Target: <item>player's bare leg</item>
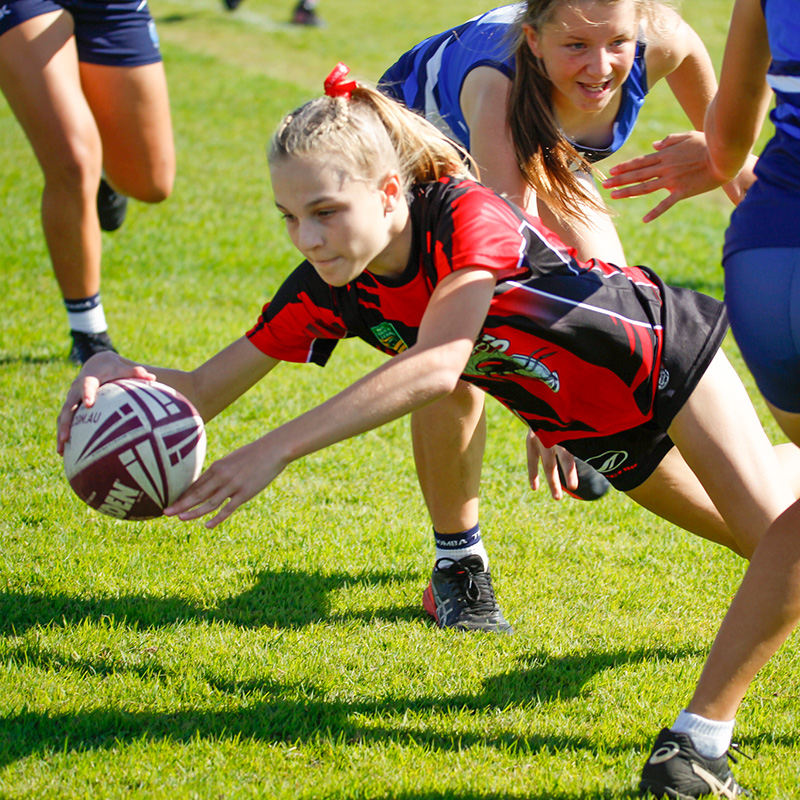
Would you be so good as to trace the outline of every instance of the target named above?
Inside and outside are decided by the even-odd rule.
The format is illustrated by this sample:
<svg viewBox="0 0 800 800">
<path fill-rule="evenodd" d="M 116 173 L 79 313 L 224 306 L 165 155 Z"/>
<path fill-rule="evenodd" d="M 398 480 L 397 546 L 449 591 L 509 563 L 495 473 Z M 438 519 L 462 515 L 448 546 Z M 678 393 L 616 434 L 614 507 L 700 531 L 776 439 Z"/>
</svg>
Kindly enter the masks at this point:
<svg viewBox="0 0 800 800">
<path fill-rule="evenodd" d="M 740 790 L 728 767 L 725 752 L 731 740 L 735 715 L 745 694 L 756 675 L 800 622 L 800 502 L 795 502 L 775 520 L 758 543 L 742 583 L 722 623 L 690 703 L 678 716 L 672 726 L 661 731 L 642 773 L 641 789 L 648 789 L 654 786 L 674 785 L 682 774 L 682 761 L 690 761 L 695 774 L 698 768 L 707 769 L 703 779 L 710 788 L 713 782 L 706 779 L 709 772 L 727 787 L 725 796 L 738 796 Z M 800 442 L 800 415 L 773 410 L 784 431 L 794 442 Z M 676 757 L 665 760 L 662 755 L 668 751 Z"/>
<path fill-rule="evenodd" d="M 773 448 L 766 436 L 740 378 L 720 350 L 668 431 L 676 446 L 648 480 L 627 494 L 638 503 L 689 531 L 725 545 L 748 558 L 772 522 L 795 500 L 797 495 L 789 480 L 797 480 L 800 451 L 792 445 Z"/>
<path fill-rule="evenodd" d="M 44 176 L 41 211 L 43 229 L 55 275 L 64 300 L 73 343 L 70 360 L 81 363 L 95 352 L 113 348 L 107 332 L 100 292 L 101 237 L 96 202 L 102 163 L 102 149 L 98 129 L 82 90 L 71 16 L 65 12 L 52 12 L 32 18 L 6 32 L 0 39 L 0 86 L 31 144 Z"/>
<path fill-rule="evenodd" d="M 108 181 L 118 191 L 143 202 L 158 203 L 167 198 L 172 191 L 175 174 L 175 154 L 167 84 L 162 62 L 134 67 L 123 67 L 81 63 L 80 68 L 83 90 L 97 124 L 103 145 L 103 164 Z"/>
<path fill-rule="evenodd" d="M 775 521 L 756 548 L 749 568 L 719 631 L 688 710 L 707 718 L 726 720 L 733 718 L 748 687 L 758 671 L 771 657 L 800 621 L 800 503 L 795 502 Z M 785 412 L 770 405 L 771 410 L 784 432 L 796 443 L 800 444 L 800 414 Z"/>
<path fill-rule="evenodd" d="M 412 414 L 412 435 L 419 482 L 433 523 L 436 546 L 436 563 L 432 577 L 423 597 L 423 606 L 441 627 L 452 627 L 467 630 L 511 631 L 496 601 L 478 521 L 479 496 L 482 462 L 486 439 L 486 427 L 483 392 L 461 381 L 453 393 Z"/>
<path fill-rule="evenodd" d="M 101 140 L 94 119 L 82 92 L 71 16 L 65 12 L 54 12 L 32 18 L 0 36 L 0 86 L 31 144 L 44 175 L 42 218 L 45 236 L 58 283 L 65 298 L 88 296 L 99 292 L 101 243 L 95 203 L 102 162 Z"/>
<path fill-rule="evenodd" d="M 482 464 L 486 441 L 486 425 L 483 392 L 462 381 L 453 393 L 421 409 L 414 411 L 411 417 L 413 447 L 419 483 L 435 530 L 444 533 L 457 533 L 477 525 L 479 516 L 479 494 Z"/>
</svg>

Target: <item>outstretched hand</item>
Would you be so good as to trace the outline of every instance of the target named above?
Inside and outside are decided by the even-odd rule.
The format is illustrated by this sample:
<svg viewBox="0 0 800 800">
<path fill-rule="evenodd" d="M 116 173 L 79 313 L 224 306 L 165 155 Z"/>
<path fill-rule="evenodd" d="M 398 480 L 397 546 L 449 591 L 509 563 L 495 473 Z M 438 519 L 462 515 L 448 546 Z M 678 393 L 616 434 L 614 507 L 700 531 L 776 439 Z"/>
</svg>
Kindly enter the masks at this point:
<svg viewBox="0 0 800 800">
<path fill-rule="evenodd" d="M 526 447 L 529 481 L 531 487 L 535 492 L 540 487 L 539 468 L 540 463 L 552 496 L 556 500 L 561 500 L 563 496 L 563 489 L 558 471 L 558 464 L 560 463 L 566 480 L 567 488 L 573 491 L 578 488 L 578 477 L 574 458 L 571 453 L 559 446 L 548 448 L 544 447 L 535 433 L 529 430 L 526 441 Z"/>
<path fill-rule="evenodd" d="M 266 488 L 283 470 L 290 461 L 279 456 L 275 448 L 270 447 L 268 435 L 238 449 L 211 465 L 180 498 L 164 510 L 164 516 L 177 516 L 185 522 L 216 512 L 215 516 L 205 523 L 207 528 L 212 528 L 224 521 L 245 503 Z"/>
<path fill-rule="evenodd" d="M 756 159 L 751 156 L 745 166 L 736 178 L 728 184 L 715 172 L 709 156 L 704 133 L 697 131 L 672 134 L 652 145 L 656 152 L 635 158 L 614 166 L 609 171 L 610 177 L 603 182 L 603 188 L 612 189 L 610 196 L 615 199 L 647 195 L 661 189 L 667 190 L 669 194 L 643 217 L 643 222 L 647 223 L 659 217 L 681 200 L 724 186 L 727 194 L 734 203 L 738 204 L 755 178 L 752 172 Z"/>
<path fill-rule="evenodd" d="M 68 440 L 73 417 L 79 405 L 83 404 L 87 408 L 94 405 L 98 389 L 103 384 L 117 379 L 131 378 L 154 381 L 157 377 L 142 366 L 134 364 L 109 351 L 96 354 L 87 361 L 71 385 L 57 419 L 57 452 L 63 455 L 65 445 Z"/>
</svg>

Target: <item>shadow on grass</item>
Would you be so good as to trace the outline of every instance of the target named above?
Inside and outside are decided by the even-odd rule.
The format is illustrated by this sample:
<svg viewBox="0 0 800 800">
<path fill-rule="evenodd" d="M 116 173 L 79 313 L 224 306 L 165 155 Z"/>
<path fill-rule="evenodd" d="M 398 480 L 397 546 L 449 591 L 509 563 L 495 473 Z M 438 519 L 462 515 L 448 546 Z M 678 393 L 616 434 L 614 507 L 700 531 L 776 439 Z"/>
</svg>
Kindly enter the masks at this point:
<svg viewBox="0 0 800 800">
<path fill-rule="evenodd" d="M 526 800 L 602 800 L 613 798 L 617 800 L 625 800 L 639 797 L 638 793 L 632 790 L 626 791 L 614 791 L 610 790 L 585 792 L 551 792 L 532 794 L 527 791 L 516 791 L 511 787 L 502 793 L 494 792 L 478 792 L 473 790 L 433 791 L 407 792 L 370 795 L 374 800 L 515 800 L 520 797 Z"/>
<path fill-rule="evenodd" d="M 693 650 L 674 650 L 641 650 L 554 657 L 543 653 L 521 659 L 518 667 L 504 674 L 489 677 L 478 692 L 441 697 L 413 697 L 395 696 L 363 700 L 324 699 L 324 690 L 310 691 L 307 681 L 300 686 L 269 680 L 230 682 L 206 676 L 207 684 L 219 693 L 234 698 L 247 698 L 247 708 L 217 711 L 191 709 L 171 712 L 131 711 L 119 707 L 60 714 L 27 711 L 0 719 L 0 767 L 31 755 L 65 751 L 79 752 L 116 747 L 127 742 L 146 740 L 188 743 L 197 739 L 296 743 L 325 741 L 338 746 L 361 746 L 411 743 L 435 751 L 459 751 L 472 747 L 495 747 L 506 752 L 534 753 L 577 750 L 597 753 L 598 743 L 580 734 L 521 734 L 512 728 L 503 729 L 501 710 L 581 695 L 587 683 L 598 673 L 651 659 L 677 660 L 698 654 Z M 67 668 L 95 675 L 129 670 L 100 661 L 72 661 L 65 665 L 40 649 L 22 646 L 4 657 L 7 663 L 17 662 L 46 669 Z M 496 733 L 473 732 L 469 723 L 470 716 L 490 713 Z M 634 748 L 646 749 L 650 742 L 639 741 L 602 746 L 603 753 L 618 754 Z M 175 678 L 154 662 L 131 669 L 152 677 Z"/>
<path fill-rule="evenodd" d="M 28 364 L 33 365 L 44 364 L 67 363 L 67 346 L 65 343 L 65 349 L 64 353 L 54 354 L 42 354 L 38 355 L 13 353 L 0 353 L 0 366 L 19 365 L 23 365 Z"/>
<path fill-rule="evenodd" d="M 0 591 L 0 634 L 20 634 L 31 628 L 52 625 L 68 625 L 90 621 L 111 620 L 140 629 L 163 627 L 184 621 L 223 622 L 250 628 L 266 627 L 285 628 L 299 628 L 315 622 L 367 619 L 381 619 L 391 622 L 419 619 L 423 614 L 420 604 L 336 615 L 330 612 L 329 594 L 349 586 L 379 586 L 410 581 L 422 582 L 417 573 L 389 572 L 338 573 L 330 574 L 289 570 L 274 571 L 266 570 L 257 574 L 254 587 L 236 596 L 220 600 L 215 608 L 208 608 L 179 597 L 148 597 L 139 595 L 87 598 L 63 594 L 10 591 Z"/>
</svg>

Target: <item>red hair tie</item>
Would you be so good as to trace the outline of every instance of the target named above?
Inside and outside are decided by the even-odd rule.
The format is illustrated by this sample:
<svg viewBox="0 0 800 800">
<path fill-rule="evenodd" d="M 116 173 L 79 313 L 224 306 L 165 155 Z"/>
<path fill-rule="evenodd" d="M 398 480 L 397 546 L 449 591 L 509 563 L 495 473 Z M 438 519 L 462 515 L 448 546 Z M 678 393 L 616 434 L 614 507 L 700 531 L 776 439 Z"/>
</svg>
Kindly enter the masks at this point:
<svg viewBox="0 0 800 800">
<path fill-rule="evenodd" d="M 342 97 L 349 100 L 351 98 L 352 92 L 357 86 L 356 81 L 344 81 L 344 78 L 349 74 L 350 70 L 343 62 L 339 62 L 324 81 L 324 88 L 326 96 L 335 97 Z"/>
</svg>

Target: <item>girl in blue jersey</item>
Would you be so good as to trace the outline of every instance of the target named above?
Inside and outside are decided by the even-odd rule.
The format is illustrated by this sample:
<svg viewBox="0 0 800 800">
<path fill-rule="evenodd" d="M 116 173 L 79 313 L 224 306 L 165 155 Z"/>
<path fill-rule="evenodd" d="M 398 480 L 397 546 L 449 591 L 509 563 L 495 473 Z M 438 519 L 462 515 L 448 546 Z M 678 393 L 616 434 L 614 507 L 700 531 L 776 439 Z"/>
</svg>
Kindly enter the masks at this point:
<svg viewBox="0 0 800 800">
<path fill-rule="evenodd" d="M 706 127 L 710 167 L 721 182 L 737 172 L 755 142 L 774 93 L 775 107 L 770 116 L 776 131 L 760 156 L 756 170 L 757 180 L 733 214 L 724 247 L 725 293 L 733 333 L 764 397 L 783 431 L 800 446 L 800 271 L 800 9 L 796 0 L 736 0 L 722 67 L 719 92 L 709 108 Z M 752 679 L 800 621 L 800 504 L 794 504 L 773 524 L 757 547 L 748 570 L 720 630 L 692 698 L 671 729 L 662 731 L 643 772 L 641 788 L 659 796 L 696 797 L 717 788 L 712 778 L 701 773 L 709 760 L 724 761 L 737 709 Z M 734 797 L 741 792 L 731 777 L 731 782 L 719 796 Z"/>
<path fill-rule="evenodd" d="M 144 368 L 109 352 L 94 356 L 71 387 L 59 418 L 58 447 L 63 450 L 74 410 L 81 401 L 91 407 L 98 384 L 121 377 L 157 378 L 185 394 L 208 421 L 284 360 L 324 364 L 338 340 L 355 335 L 393 357 L 340 394 L 213 464 L 168 512 L 188 521 L 212 513 L 209 527 L 220 523 L 266 486 L 294 459 L 385 423 L 452 392 L 462 377 L 498 398 L 550 444 L 567 442 L 583 455 L 616 462 L 611 480 L 635 501 L 691 531 L 750 555 L 764 531 L 796 497 L 786 478 L 797 471 L 797 447 L 771 448 L 739 378 L 718 348 L 726 327 L 721 303 L 699 293 L 666 287 L 646 268 L 618 267 L 599 261 L 582 262 L 537 220 L 471 179 L 458 151 L 426 122 L 374 90 L 339 77 L 329 82 L 329 93 L 287 116 L 273 139 L 269 160 L 275 197 L 293 242 L 307 259 L 283 284 L 250 332 L 194 371 Z M 491 591 L 487 571 L 475 570 L 470 590 Z"/>
<path fill-rule="evenodd" d="M 657 165 L 653 189 L 664 185 L 675 190 L 647 216 L 653 219 L 676 202 L 688 181 L 703 188 L 718 184 L 708 177 L 702 128 L 705 112 L 717 86 L 710 59 L 698 35 L 673 11 L 651 0 L 529 0 L 524 3 L 497 8 L 417 44 L 384 73 L 379 86 L 388 94 L 419 113 L 467 149 L 480 167 L 481 181 L 539 217 L 584 259 L 597 257 L 621 266 L 627 262 L 611 218 L 597 191 L 590 166 L 617 151 L 630 136 L 649 89 L 664 78 L 698 132 L 667 140 L 669 146 Z M 464 383 L 456 393 L 412 415 L 412 432 L 419 479 L 433 524 L 437 558 L 454 542 L 470 542 L 459 553 L 479 552 L 487 562 L 478 519 L 478 497 L 485 432 L 482 396 Z M 564 470 L 559 474 L 554 451 L 544 450 L 537 439 L 529 437 L 530 483 L 537 489 L 539 460 L 554 498 L 562 497 L 562 488 L 587 500 L 601 496 L 608 484 L 595 472 L 560 450 Z M 726 188 L 736 201 L 753 177 L 747 169 Z"/>
<path fill-rule="evenodd" d="M 176 169 L 167 87 L 154 24 L 145 0 L 10 0 L 0 6 L 0 87 L 30 142 L 43 173 L 42 224 L 55 275 L 65 303 L 72 339 L 71 361 L 82 363 L 96 352 L 112 347 L 100 298 L 101 258 L 101 228 L 112 231 L 122 223 L 127 195 L 146 202 L 159 202 L 170 194 Z"/>
</svg>

